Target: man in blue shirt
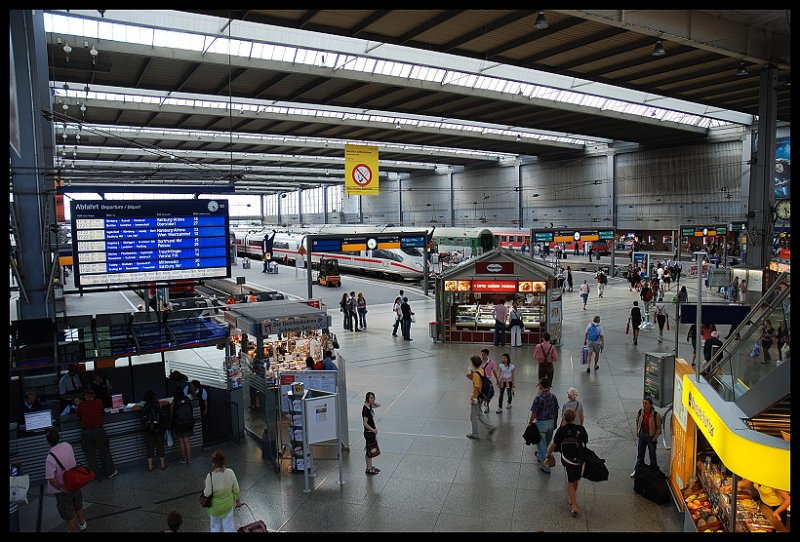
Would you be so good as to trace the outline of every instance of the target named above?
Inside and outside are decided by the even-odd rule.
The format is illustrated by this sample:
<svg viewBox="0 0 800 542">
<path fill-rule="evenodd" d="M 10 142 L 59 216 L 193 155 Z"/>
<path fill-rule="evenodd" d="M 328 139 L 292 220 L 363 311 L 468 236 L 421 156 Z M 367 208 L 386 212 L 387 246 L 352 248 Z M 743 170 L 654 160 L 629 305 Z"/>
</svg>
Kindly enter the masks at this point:
<svg viewBox="0 0 800 542">
<path fill-rule="evenodd" d="M 323 353 L 323 361 L 322 359 L 323 366 L 323 370 L 338 370 L 338 368 L 332 360 L 332 352 L 329 350 L 325 350 Z"/>
</svg>

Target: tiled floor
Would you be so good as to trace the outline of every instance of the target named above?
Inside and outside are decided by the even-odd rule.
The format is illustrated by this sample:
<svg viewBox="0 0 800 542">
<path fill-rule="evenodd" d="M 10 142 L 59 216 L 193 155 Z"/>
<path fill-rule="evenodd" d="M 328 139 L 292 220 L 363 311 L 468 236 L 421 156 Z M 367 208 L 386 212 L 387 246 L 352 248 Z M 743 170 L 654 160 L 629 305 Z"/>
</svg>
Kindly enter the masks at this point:
<svg viewBox="0 0 800 542">
<path fill-rule="evenodd" d="M 600 483 L 581 481 L 577 498 L 581 511 L 576 519 L 568 513 L 564 471 L 557 465 L 549 476 L 538 470 L 533 446 L 525 446 L 522 438 L 537 378 L 531 348 L 496 348 L 488 345 L 496 361 L 507 350 L 517 367 L 517 389 L 512 409 L 487 415 L 499 428 L 494 439 L 468 440 L 470 382 L 465 378 L 470 356 L 486 345 L 434 344 L 427 336 L 427 322 L 434 318 L 433 300 L 409 291 L 418 322 L 412 330 L 413 343 L 390 336 L 391 302 L 370 305 L 368 330 L 364 333 L 341 332 L 340 312 L 331 310 L 347 369 L 350 453 L 344 453 L 344 485 L 338 485 L 337 463 L 330 448 L 315 450 L 317 469 L 313 493 L 303 493 L 303 475 L 274 472 L 270 462 L 262 460 L 260 445 L 250 438 L 221 446 L 243 489 L 243 499 L 273 531 L 618 531 L 681 532 L 681 517 L 673 506 L 657 506 L 634 492 L 630 475 L 636 456 L 633 427 L 642 394 L 644 352 L 666 352 L 673 348 L 674 330 L 658 345 L 655 332 L 642 333 L 637 348 L 624 332 L 628 309 L 635 296 L 623 281 L 613 280 L 600 300 L 593 286 L 588 310 L 583 312 L 577 291 L 566 294 L 564 334 L 552 388 L 562 403 L 570 386 L 577 387 L 584 407 L 590 447 L 607 460 L 610 480 Z M 209 531 L 207 513 L 197 505 L 197 496 L 214 450 L 195 451 L 193 464 L 184 466 L 171 457 L 168 471 L 123 468 L 115 479 L 93 484 L 83 491 L 90 531 L 156 531 L 165 528 L 167 513 L 178 509 L 184 516 L 184 531 Z M 374 460 L 382 472 L 374 477 L 365 475 L 360 410 L 366 391 L 372 391 L 382 406 L 375 411 L 382 454 Z M 595 314 L 600 314 L 607 338 L 599 372 L 586 374 L 578 359 L 584 328 Z M 44 498 L 41 531 L 65 531 L 52 498 Z M 21 508 L 23 531 L 34 531 L 38 499 Z M 669 453 L 659 441 L 658 456 L 662 470 L 668 468 Z M 689 356 L 685 329 L 681 329 L 681 355 Z M 387 285 L 387 300 L 394 297 L 397 285 Z M 577 285 L 589 275 L 575 273 Z M 687 283 L 692 301 L 695 288 Z M 253 519 L 243 512 L 244 522 Z"/>
</svg>

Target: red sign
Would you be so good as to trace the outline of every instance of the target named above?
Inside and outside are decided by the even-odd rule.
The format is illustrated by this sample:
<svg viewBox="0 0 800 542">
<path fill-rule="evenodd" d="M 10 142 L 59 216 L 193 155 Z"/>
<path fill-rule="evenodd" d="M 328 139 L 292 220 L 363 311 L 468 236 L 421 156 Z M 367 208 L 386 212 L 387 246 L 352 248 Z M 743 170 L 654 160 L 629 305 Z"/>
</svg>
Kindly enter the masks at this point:
<svg viewBox="0 0 800 542">
<path fill-rule="evenodd" d="M 477 262 L 475 265 L 475 270 L 476 274 L 502 274 L 506 275 L 514 273 L 514 262 Z"/>
<path fill-rule="evenodd" d="M 517 280 L 472 280 L 472 292 L 490 292 L 511 293 L 515 293 L 517 290 Z"/>
</svg>

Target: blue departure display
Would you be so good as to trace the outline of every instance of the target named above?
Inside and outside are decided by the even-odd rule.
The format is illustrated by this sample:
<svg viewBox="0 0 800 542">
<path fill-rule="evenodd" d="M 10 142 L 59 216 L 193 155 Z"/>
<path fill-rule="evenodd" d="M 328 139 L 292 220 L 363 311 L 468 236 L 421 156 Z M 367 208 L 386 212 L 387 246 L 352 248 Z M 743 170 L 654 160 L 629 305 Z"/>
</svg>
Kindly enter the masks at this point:
<svg viewBox="0 0 800 542">
<path fill-rule="evenodd" d="M 76 286 L 126 284 L 226 277 L 230 277 L 228 200 L 193 200 L 162 201 L 138 200 L 129 203 L 104 201 L 100 202 L 71 201 L 74 272 Z"/>
</svg>

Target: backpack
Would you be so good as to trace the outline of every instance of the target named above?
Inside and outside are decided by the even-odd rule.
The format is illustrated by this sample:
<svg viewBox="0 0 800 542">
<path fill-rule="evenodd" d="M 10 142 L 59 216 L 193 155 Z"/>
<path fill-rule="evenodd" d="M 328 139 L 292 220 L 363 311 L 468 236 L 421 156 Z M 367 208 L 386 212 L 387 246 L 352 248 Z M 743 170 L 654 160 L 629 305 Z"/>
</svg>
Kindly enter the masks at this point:
<svg viewBox="0 0 800 542">
<path fill-rule="evenodd" d="M 167 429 L 167 417 L 161 408 L 157 403 L 148 403 L 143 410 L 143 416 L 145 431 L 152 434 L 156 434 L 162 432 Z"/>
<path fill-rule="evenodd" d="M 588 341 L 592 342 L 596 342 L 600 340 L 600 335 L 599 326 L 593 323 L 590 327 L 587 335 Z"/>
<path fill-rule="evenodd" d="M 577 438 L 577 432 L 563 438 L 560 448 L 561 459 L 562 465 L 569 466 L 577 466 L 582 464 L 584 460 L 584 445 Z"/>
<path fill-rule="evenodd" d="M 642 297 L 644 301 L 651 301 L 654 296 L 652 289 L 648 289 L 643 293 Z"/>
<path fill-rule="evenodd" d="M 481 380 L 481 390 L 479 394 L 479 398 L 483 401 L 490 402 L 493 397 L 495 392 L 494 387 L 491 381 L 485 374 L 485 372 L 479 373 Z"/>
<path fill-rule="evenodd" d="M 186 397 L 177 403 L 176 407 L 176 429 L 178 432 L 185 433 L 192 430 L 195 422 L 193 412 L 193 407 L 190 401 Z"/>
<path fill-rule="evenodd" d="M 537 347 L 535 351 L 536 360 L 545 363 L 551 363 L 552 365 L 552 360 L 549 358 L 553 348 L 552 344 L 545 354 L 542 342 Z"/>
</svg>

